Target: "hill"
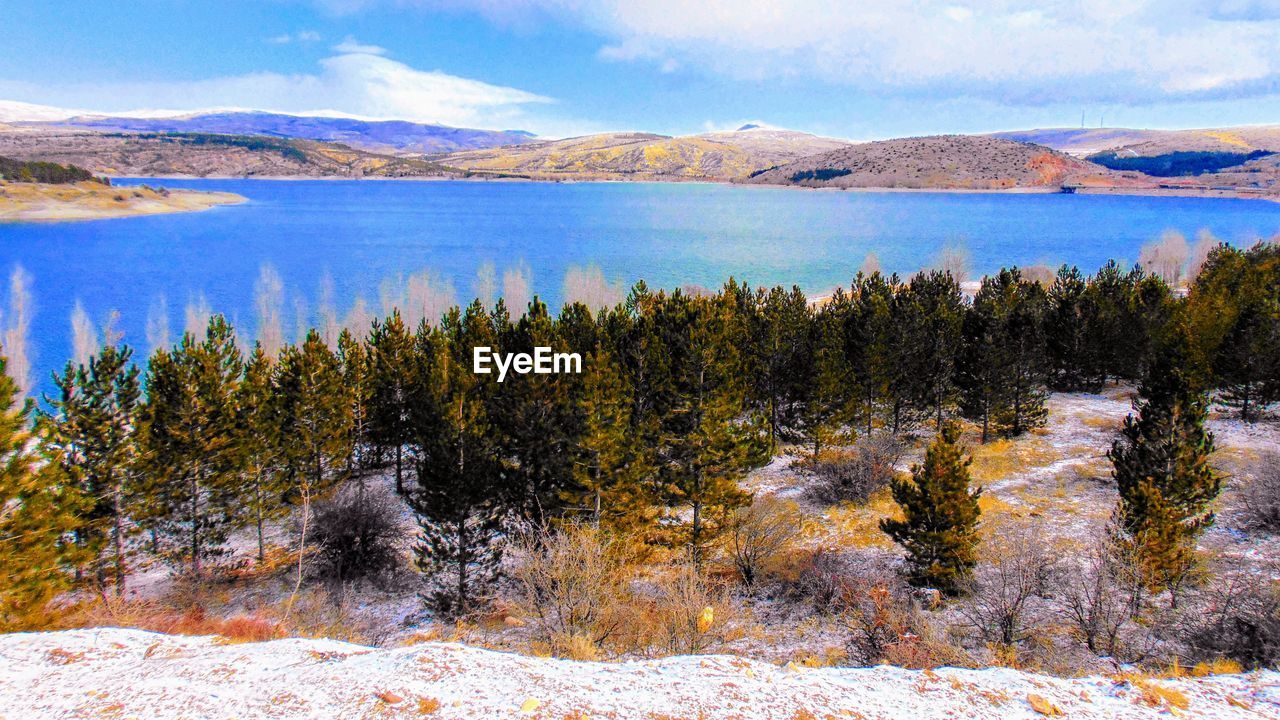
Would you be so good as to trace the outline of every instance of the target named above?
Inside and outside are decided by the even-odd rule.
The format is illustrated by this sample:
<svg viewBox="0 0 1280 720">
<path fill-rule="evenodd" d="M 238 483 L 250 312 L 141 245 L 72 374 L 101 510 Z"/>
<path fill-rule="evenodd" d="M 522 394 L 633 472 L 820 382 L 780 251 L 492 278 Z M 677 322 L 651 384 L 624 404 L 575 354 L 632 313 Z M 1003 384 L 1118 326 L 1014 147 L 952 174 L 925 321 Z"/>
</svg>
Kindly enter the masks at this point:
<svg viewBox="0 0 1280 720">
<path fill-rule="evenodd" d="M 81 129 L 20 126 L 0 127 L 0 155 L 26 160 L 36 160 L 83 167 L 100 174 L 136 176 L 338 177 L 412 177 L 445 175 L 448 169 L 423 159 L 376 153 L 335 143 L 271 137 L 196 133 L 133 133 L 93 131 Z"/>
<path fill-rule="evenodd" d="M 56 124 L 66 127 L 133 133 L 205 133 L 239 135 L 256 135 L 340 143 L 356 148 L 380 152 L 440 154 L 462 150 L 526 143 L 533 140 L 532 134 L 521 131 L 489 131 L 391 120 L 377 121 L 347 118 L 300 116 L 260 112 L 217 112 L 165 118 L 75 117 Z"/>
<path fill-rule="evenodd" d="M 753 176 L 751 183 L 797 185 L 809 187 L 947 189 L 999 189 L 1061 186 L 1065 182 L 1084 182 L 1109 174 L 1104 168 L 1043 146 L 985 136 L 944 135 L 882 141 L 853 145 L 779 166 Z"/>
<path fill-rule="evenodd" d="M 441 158 L 441 162 L 479 174 L 541 178 L 722 180 L 746 177 L 757 170 L 848 145 L 845 141 L 784 130 L 753 127 L 742 130 L 676 137 L 634 132 L 602 134 L 483 150 L 454 153 Z"/>
<path fill-rule="evenodd" d="M 1007 669 L 906 670 L 894 667 L 805 669 L 792 664 L 785 667 L 728 656 L 684 656 L 610 664 L 527 657 L 435 642 L 382 650 L 335 641 L 298 639 L 236 645 L 216 637 L 177 637 L 138 631 L 104 628 L 59 632 L 0 636 L 0 707 L 13 717 L 215 717 L 268 718 L 403 717 L 464 718 L 692 718 L 745 720 L 818 717 L 1023 720 L 1051 715 L 1079 718 L 1139 719 L 1184 716 L 1213 720 L 1274 716 L 1280 700 L 1280 675 L 1274 672 L 1165 680 L 1128 676 L 1059 679 Z"/>
<path fill-rule="evenodd" d="M 1179 151 L 1248 153 L 1254 151 L 1280 152 L 1280 125 L 1265 125 L 1184 130 L 1153 130 L 1114 128 L 1083 129 L 1069 128 L 1036 129 L 993 133 L 992 137 L 1044 145 L 1059 151 L 1082 157 L 1110 151 L 1135 156 L 1155 156 Z"/>
</svg>

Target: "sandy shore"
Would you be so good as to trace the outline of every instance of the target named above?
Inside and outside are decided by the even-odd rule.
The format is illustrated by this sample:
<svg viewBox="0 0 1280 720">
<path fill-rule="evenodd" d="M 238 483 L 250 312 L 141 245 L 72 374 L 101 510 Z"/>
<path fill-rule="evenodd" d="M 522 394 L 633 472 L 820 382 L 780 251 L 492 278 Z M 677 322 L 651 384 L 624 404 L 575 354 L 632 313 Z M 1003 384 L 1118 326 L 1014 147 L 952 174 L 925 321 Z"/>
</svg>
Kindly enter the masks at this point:
<svg viewBox="0 0 1280 720">
<path fill-rule="evenodd" d="M 0 221 L 58 221 L 87 220 L 199 211 L 218 206 L 245 202 L 246 198 L 233 193 L 186 190 L 168 190 L 137 187 L 110 187 L 91 181 L 67 185 L 51 185 L 27 183 L 0 183 Z"/>
</svg>

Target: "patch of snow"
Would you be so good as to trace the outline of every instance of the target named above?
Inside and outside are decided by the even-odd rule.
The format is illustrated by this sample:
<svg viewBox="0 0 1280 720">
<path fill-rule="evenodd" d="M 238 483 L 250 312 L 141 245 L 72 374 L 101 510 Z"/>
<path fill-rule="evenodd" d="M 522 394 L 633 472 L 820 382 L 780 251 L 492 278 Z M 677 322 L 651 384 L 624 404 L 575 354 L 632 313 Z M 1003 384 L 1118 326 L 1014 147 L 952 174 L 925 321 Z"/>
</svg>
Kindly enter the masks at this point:
<svg viewBox="0 0 1280 720">
<path fill-rule="evenodd" d="M 427 716 L 441 718 L 735 718 L 739 720 L 814 717 L 1007 720 L 1038 718 L 1050 706 L 1071 718 L 1161 719 L 1174 713 L 1207 720 L 1280 716 L 1280 672 L 1149 681 L 1184 695 L 1188 706 L 1179 710 L 1123 680 L 1105 677 L 1060 679 L 1007 669 L 914 671 L 894 667 L 814 669 L 774 665 L 726 656 L 685 656 L 610 664 L 526 657 L 450 644 L 427 643 L 404 648 L 378 649 L 325 640 L 286 640 L 249 644 L 227 644 L 211 637 L 180 637 L 112 628 L 0 636 L 0 718 L 88 717 L 319 718 Z"/>
</svg>

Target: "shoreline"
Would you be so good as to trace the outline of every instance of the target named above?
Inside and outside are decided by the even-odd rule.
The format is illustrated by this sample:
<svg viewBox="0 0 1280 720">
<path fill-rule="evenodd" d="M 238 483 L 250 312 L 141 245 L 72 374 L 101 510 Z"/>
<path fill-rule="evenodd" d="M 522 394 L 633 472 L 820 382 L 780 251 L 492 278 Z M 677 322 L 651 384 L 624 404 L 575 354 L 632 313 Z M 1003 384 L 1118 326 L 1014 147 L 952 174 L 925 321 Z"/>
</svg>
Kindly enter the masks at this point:
<svg viewBox="0 0 1280 720">
<path fill-rule="evenodd" d="M 1058 186 L 1030 186 L 1005 188 L 932 188 L 878 187 L 813 187 L 785 184 L 750 183 L 735 179 L 699 178 L 551 178 L 474 176 L 468 177 L 448 176 L 362 177 L 333 176 L 137 175 L 111 175 L 112 180 L 133 181 L 141 180 L 218 181 L 259 180 L 277 182 L 301 181 L 350 182 L 450 182 L 573 184 L 697 184 L 823 192 L 927 194 L 1051 195 L 1056 194 L 1143 196 L 1148 197 L 1194 197 L 1214 199 L 1235 199 L 1280 202 L 1280 195 L 1223 189 L 1176 188 L 1172 187 L 1152 188 L 1125 186 L 1079 186 L 1067 192 Z"/>
<path fill-rule="evenodd" d="M 0 223 L 87 221 L 206 211 L 218 207 L 248 202 L 248 198 L 231 192 L 184 189 L 162 190 L 128 185 L 108 186 L 90 182 L 62 185 L 51 185 L 32 183 L 0 183 Z"/>
</svg>

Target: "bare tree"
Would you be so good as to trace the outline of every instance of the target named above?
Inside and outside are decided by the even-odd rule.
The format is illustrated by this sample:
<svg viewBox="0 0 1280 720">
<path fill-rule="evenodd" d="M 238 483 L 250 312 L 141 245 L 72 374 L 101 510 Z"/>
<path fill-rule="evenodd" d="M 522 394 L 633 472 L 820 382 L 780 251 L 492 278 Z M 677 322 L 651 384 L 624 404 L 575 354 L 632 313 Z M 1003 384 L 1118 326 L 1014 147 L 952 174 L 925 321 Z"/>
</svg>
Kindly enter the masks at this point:
<svg viewBox="0 0 1280 720">
<path fill-rule="evenodd" d="M 531 272 L 527 265 L 521 263 L 518 267 L 504 271 L 502 292 L 505 304 L 513 316 L 522 315 L 532 297 L 532 277 Z"/>
<path fill-rule="evenodd" d="M 1159 276 L 1172 287 L 1180 285 L 1184 277 L 1184 269 L 1190 256 L 1190 248 L 1184 235 L 1176 231 L 1166 230 L 1157 241 L 1143 246 L 1139 256 L 1139 264 L 1149 273 Z"/>
<path fill-rule="evenodd" d="M 749 589 L 754 587 L 762 571 L 767 565 L 787 552 L 801 536 L 802 517 L 796 504 L 771 496 L 758 497 L 751 505 L 737 509 L 731 523 L 728 541 L 728 551 L 744 585 Z"/>
<path fill-rule="evenodd" d="M 170 343 L 170 328 L 167 301 L 163 293 L 153 301 L 148 312 L 146 335 L 150 351 L 153 353 L 159 349 L 168 347 Z"/>
<path fill-rule="evenodd" d="M 257 340 L 262 346 L 267 357 L 276 357 L 285 344 L 283 324 L 284 292 L 283 280 L 271 264 L 264 264 L 260 267 L 259 276 L 254 286 L 254 299 L 257 318 Z"/>
<path fill-rule="evenodd" d="M 492 261 L 486 261 L 479 266 L 472 287 L 472 297 L 479 299 L 486 308 L 494 306 L 498 295 L 496 269 Z"/>
<path fill-rule="evenodd" d="M 961 614 L 983 640 L 1009 646 L 1017 645 L 1033 635 L 1045 618 L 1036 601 L 1045 596 L 1051 579 L 1056 572 L 1056 563 L 1047 545 L 1039 524 L 1031 526 L 1007 527 L 994 530 L 984 542 L 980 554 L 983 560 L 972 578 L 967 600 L 959 606 Z"/>
<path fill-rule="evenodd" d="M 1263 453 L 1254 467 L 1251 478 L 1242 490 L 1243 501 L 1253 525 L 1274 533 L 1280 533 L 1280 452 L 1271 451 Z"/>
<path fill-rule="evenodd" d="M 19 264 L 10 275 L 8 306 L 8 323 L 4 330 L 2 345 L 4 354 L 7 359 L 7 371 L 18 386 L 19 391 L 14 401 L 20 403 L 32 389 L 30 350 L 28 346 L 28 334 L 32 312 L 31 275 Z"/>
<path fill-rule="evenodd" d="M 1109 532 L 1091 546 L 1080 561 L 1064 574 L 1059 610 L 1089 650 L 1100 656 L 1112 657 L 1122 662 L 1139 660 L 1146 652 L 1135 644 L 1131 636 L 1140 614 L 1146 592 L 1139 558 L 1134 555 L 1127 544 L 1114 542 Z"/>
<path fill-rule="evenodd" d="M 581 302 L 593 311 L 612 307 L 622 302 L 625 297 L 625 289 L 621 281 L 610 283 L 598 266 L 589 265 L 585 268 L 573 266 L 566 271 L 563 287 L 563 296 L 566 303 Z"/>
<path fill-rule="evenodd" d="M 77 365 L 88 365 L 90 358 L 98 351 L 100 344 L 96 328 L 79 300 L 77 300 L 73 308 L 70 321 L 71 325 L 73 353 L 73 362 Z"/>
<path fill-rule="evenodd" d="M 948 243 L 936 254 L 930 269 L 936 270 L 947 273 L 958 283 L 964 283 L 970 275 L 971 259 L 968 249 L 960 243 Z"/>
<path fill-rule="evenodd" d="M 185 332 L 189 333 L 198 338 L 203 337 L 205 333 L 212 315 L 212 310 L 204 294 L 200 293 L 191 297 L 185 309 Z"/>
<path fill-rule="evenodd" d="M 877 254 L 873 251 L 869 251 L 865 257 L 859 271 L 863 274 L 868 276 L 882 271 L 881 264 Z"/>
</svg>

